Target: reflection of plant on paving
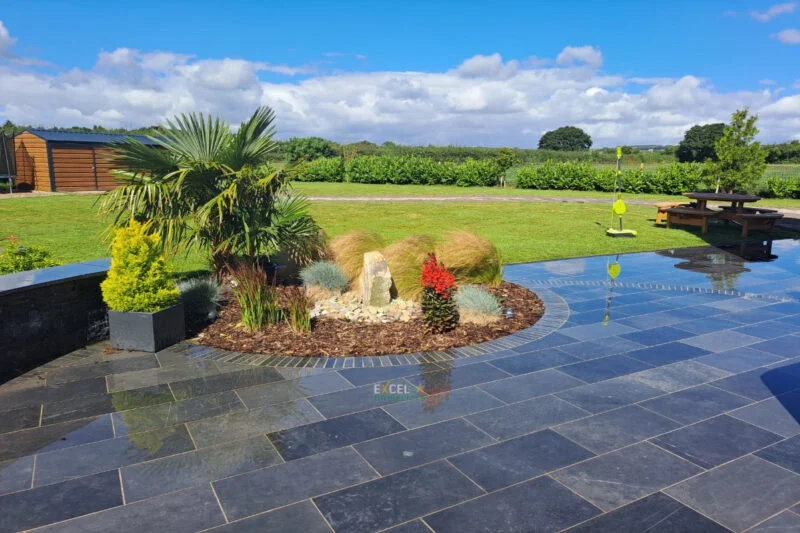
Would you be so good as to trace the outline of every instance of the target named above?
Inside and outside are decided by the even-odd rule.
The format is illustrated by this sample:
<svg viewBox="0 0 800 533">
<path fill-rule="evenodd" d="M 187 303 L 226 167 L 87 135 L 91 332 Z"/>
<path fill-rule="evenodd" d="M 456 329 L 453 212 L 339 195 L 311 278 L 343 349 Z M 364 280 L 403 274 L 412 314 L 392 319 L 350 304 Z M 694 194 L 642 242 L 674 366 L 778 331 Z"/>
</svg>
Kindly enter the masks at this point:
<svg viewBox="0 0 800 533">
<path fill-rule="evenodd" d="M 456 203 L 322 202 L 316 201 L 311 204 L 311 214 L 331 237 L 364 228 L 364 224 L 390 242 L 412 235 L 427 234 L 437 237 L 456 229 L 468 229 L 485 237 L 497 245 L 505 263 L 662 249 L 739 241 L 741 230 L 737 228 L 718 228 L 703 238 L 693 229 L 668 230 L 653 224 L 655 209 L 651 206 L 630 205 L 626 217 L 626 225 L 638 231 L 638 239 L 623 240 L 606 239 L 603 233 L 610 216 L 607 204 L 537 203 L 522 202 Z M 17 235 L 26 244 L 43 246 L 53 251 L 57 259 L 64 262 L 72 262 L 108 256 L 108 251 L 103 239 L 104 222 L 96 214 L 95 197 L 71 195 L 26 199 L 9 199 L 0 201 L 0 233 Z M 180 255 L 173 259 L 179 272 L 205 268 L 200 254 L 191 253 L 187 256 Z M 777 236 L 796 236 L 778 231 Z"/>
</svg>

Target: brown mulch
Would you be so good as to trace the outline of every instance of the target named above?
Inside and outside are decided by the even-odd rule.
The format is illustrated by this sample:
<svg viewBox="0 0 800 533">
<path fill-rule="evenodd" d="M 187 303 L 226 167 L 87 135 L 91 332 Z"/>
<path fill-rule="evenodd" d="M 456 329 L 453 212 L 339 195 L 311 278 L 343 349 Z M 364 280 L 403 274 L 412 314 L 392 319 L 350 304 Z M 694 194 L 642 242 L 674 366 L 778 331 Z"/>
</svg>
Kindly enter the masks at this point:
<svg viewBox="0 0 800 533">
<path fill-rule="evenodd" d="M 240 321 L 240 309 L 235 299 L 229 298 L 221 310 L 217 320 L 201 330 L 196 341 L 202 344 L 236 352 L 291 355 L 296 356 L 327 356 L 331 357 L 377 355 L 434 351 L 474 344 L 498 338 L 531 326 L 543 315 L 544 305 L 536 294 L 518 285 L 504 282 L 497 288 L 489 290 L 501 299 L 503 306 L 514 309 L 514 318 L 503 318 L 489 325 L 461 324 L 453 331 L 443 334 L 425 334 L 422 319 L 384 324 L 366 324 L 337 319 L 323 318 L 315 321 L 311 334 L 294 334 L 286 324 L 275 325 L 262 332 L 249 332 L 237 325 Z"/>
</svg>

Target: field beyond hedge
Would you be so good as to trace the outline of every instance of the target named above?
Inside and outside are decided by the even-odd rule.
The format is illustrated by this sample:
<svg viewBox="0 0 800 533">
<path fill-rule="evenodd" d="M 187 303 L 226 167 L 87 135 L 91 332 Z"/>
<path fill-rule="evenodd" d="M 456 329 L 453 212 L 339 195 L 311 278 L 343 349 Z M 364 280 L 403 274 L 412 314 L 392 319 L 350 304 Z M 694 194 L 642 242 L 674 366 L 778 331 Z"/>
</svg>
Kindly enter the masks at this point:
<svg viewBox="0 0 800 533">
<path fill-rule="evenodd" d="M 426 234 L 439 237 L 452 230 L 465 229 L 486 237 L 497 245 L 506 263 L 652 250 L 733 242 L 740 240 L 740 232 L 735 228 L 715 228 L 705 237 L 693 229 L 668 229 L 654 226 L 655 209 L 650 206 L 630 205 L 625 220 L 626 227 L 639 230 L 637 239 L 613 239 L 605 236 L 604 231 L 610 221 L 610 209 L 606 203 L 594 204 L 544 202 L 433 202 L 376 202 L 312 201 L 312 213 L 330 237 L 356 230 L 376 231 L 389 242 L 411 235 Z M 0 199 L 0 238 L 13 234 L 24 244 L 45 246 L 59 259 L 65 263 L 105 257 L 109 254 L 102 236 L 107 223 L 96 214 L 96 196 L 76 195 Z M 184 272 L 206 269 L 203 258 L 198 252 L 191 252 L 186 256 L 177 257 L 173 262 L 176 271 Z M 301 190 L 311 186 L 345 187 L 352 184 L 302 184 Z M 779 233 L 778 236 L 797 236 L 793 233 Z M 763 235 L 756 233 L 752 239 L 759 240 Z M 417 187 L 430 193 L 431 187 Z"/>
</svg>

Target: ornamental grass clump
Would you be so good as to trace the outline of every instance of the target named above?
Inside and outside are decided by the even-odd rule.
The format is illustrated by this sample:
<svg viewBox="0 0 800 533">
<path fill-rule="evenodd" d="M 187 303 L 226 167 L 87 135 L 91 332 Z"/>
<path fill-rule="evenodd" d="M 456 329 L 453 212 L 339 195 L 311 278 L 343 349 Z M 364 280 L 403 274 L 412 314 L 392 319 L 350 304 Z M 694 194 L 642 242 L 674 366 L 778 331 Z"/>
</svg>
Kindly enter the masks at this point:
<svg viewBox="0 0 800 533">
<path fill-rule="evenodd" d="M 492 287 L 498 286 L 502 280 L 502 265 L 499 251 L 490 241 L 473 233 L 462 231 L 456 231 L 449 234 L 436 248 L 436 255 L 440 261 L 444 262 L 453 273 L 459 283 L 483 284 Z"/>
<path fill-rule="evenodd" d="M 371 251 L 376 251 L 381 249 L 383 245 L 381 238 L 377 234 L 361 231 L 356 231 L 336 237 L 330 244 L 330 249 L 335 262 L 343 271 L 351 283 L 359 279 L 363 268 L 364 254 Z"/>
<path fill-rule="evenodd" d="M 397 292 L 397 296 L 406 300 L 419 301 L 422 294 L 422 287 L 419 280 L 421 276 L 423 263 L 435 247 L 435 241 L 431 236 L 411 236 L 396 242 L 384 249 L 382 253 L 386 260 Z"/>
<path fill-rule="evenodd" d="M 306 287 L 319 287 L 327 291 L 336 292 L 345 292 L 348 287 L 348 281 L 347 277 L 343 271 L 337 264 L 330 261 L 317 261 L 302 269 L 300 273 L 300 277 Z"/>
<path fill-rule="evenodd" d="M 461 322 L 467 323 L 484 324 L 490 323 L 499 320 L 502 312 L 502 308 L 500 302 L 497 297 L 480 287 L 469 285 L 459 289 L 455 297 L 455 301 L 459 311 Z"/>
<path fill-rule="evenodd" d="M 128 226 L 116 230 L 111 250 L 111 266 L 106 279 L 101 285 L 104 302 L 114 311 L 123 312 L 155 312 L 177 304 L 180 296 L 179 290 L 167 271 L 165 258 L 160 251 L 160 236 L 156 234 L 148 234 L 144 225 L 132 220 Z"/>
<path fill-rule="evenodd" d="M 271 284 L 265 271 L 257 266 L 246 264 L 241 264 L 232 271 L 232 275 L 235 282 L 233 293 L 241 309 L 241 322 L 244 327 L 253 332 L 263 330 L 269 326 L 279 323 L 284 316 L 279 304 L 278 292 L 275 286 Z"/>
<path fill-rule="evenodd" d="M 310 301 L 305 291 L 299 287 L 292 287 L 286 292 L 287 302 L 286 308 L 287 320 L 291 329 L 294 333 L 301 334 L 307 333 L 311 331 L 312 321 L 310 310 Z"/>
<path fill-rule="evenodd" d="M 455 328 L 459 319 L 458 311 L 454 299 L 456 290 L 455 277 L 442 263 L 438 262 L 434 254 L 430 254 L 423 265 L 421 275 L 421 284 L 423 288 L 421 304 L 426 331 L 433 333 L 445 333 Z"/>
</svg>

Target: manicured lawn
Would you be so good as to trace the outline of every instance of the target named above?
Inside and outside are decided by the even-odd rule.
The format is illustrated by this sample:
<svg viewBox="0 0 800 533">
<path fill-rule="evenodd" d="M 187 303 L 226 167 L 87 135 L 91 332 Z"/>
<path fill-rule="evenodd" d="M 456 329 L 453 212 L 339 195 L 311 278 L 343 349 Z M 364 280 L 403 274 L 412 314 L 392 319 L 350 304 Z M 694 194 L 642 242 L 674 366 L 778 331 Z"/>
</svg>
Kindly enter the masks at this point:
<svg viewBox="0 0 800 533">
<path fill-rule="evenodd" d="M 494 187 L 462 187 L 438 185 L 406 185 L 345 183 L 299 182 L 294 185 L 299 190 L 310 196 L 350 197 L 357 196 L 371 197 L 386 196 L 531 196 L 559 198 L 592 198 L 610 200 L 611 193 L 588 191 L 536 190 L 509 188 L 502 189 Z M 676 196 L 652 194 L 624 194 L 624 199 L 650 202 L 676 200 L 687 200 L 682 196 Z M 800 209 L 800 199 L 763 199 L 758 205 L 766 207 L 795 208 Z"/>
<path fill-rule="evenodd" d="M 499 247 L 506 263 L 581 256 L 641 251 L 739 241 L 739 231 L 734 228 L 714 228 L 704 239 L 693 229 L 667 229 L 653 225 L 655 210 L 648 206 L 630 206 L 625 225 L 640 232 L 637 239 L 614 239 L 604 236 L 604 230 L 609 225 L 610 208 L 603 204 L 588 204 L 512 202 L 459 203 L 455 202 L 319 202 L 312 202 L 312 213 L 330 236 L 360 229 L 376 231 L 389 241 L 416 234 L 442 235 L 454 229 L 466 229 L 487 237 Z M 107 256 L 107 246 L 103 238 L 106 223 L 96 215 L 95 196 L 64 195 L 60 196 L 0 200 L 0 236 L 15 235 L 25 244 L 46 246 L 63 262 L 73 262 Z M 175 270 L 186 271 L 205 268 L 200 253 L 193 252 L 175 259 Z"/>
</svg>

